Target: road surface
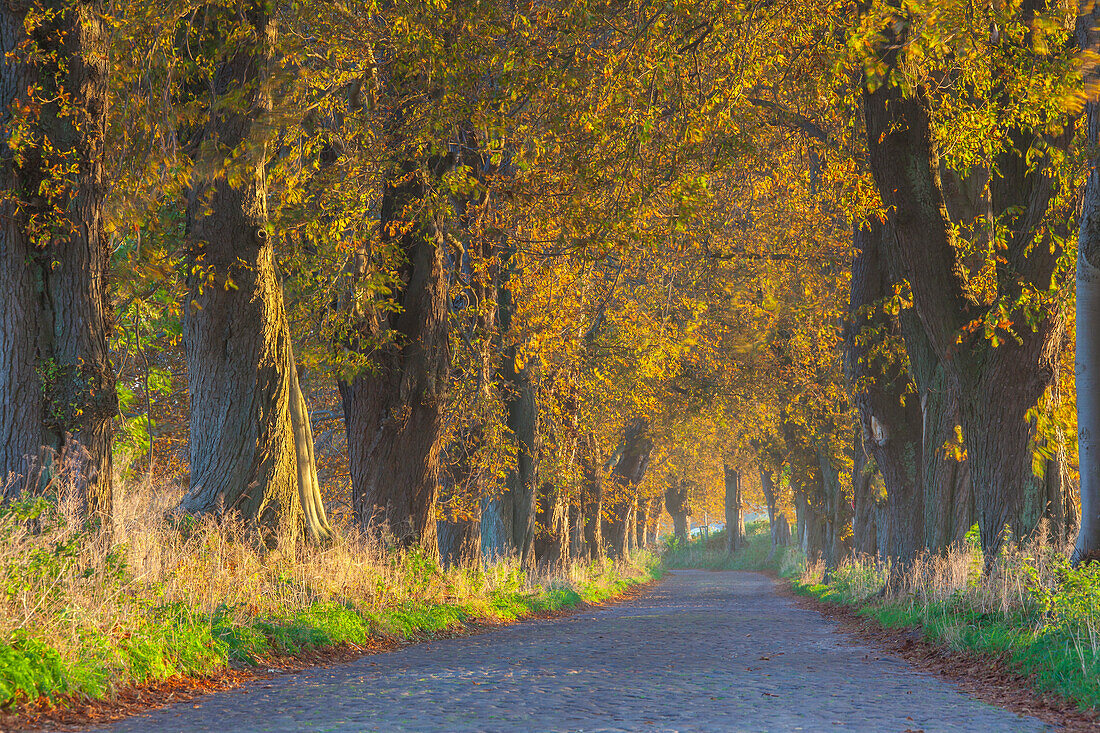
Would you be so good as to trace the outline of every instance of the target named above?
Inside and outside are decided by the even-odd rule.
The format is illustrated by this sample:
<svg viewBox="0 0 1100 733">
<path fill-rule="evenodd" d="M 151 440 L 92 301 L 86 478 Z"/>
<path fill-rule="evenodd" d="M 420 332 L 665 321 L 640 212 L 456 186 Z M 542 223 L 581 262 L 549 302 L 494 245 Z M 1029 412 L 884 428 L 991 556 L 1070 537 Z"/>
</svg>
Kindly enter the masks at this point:
<svg viewBox="0 0 1100 733">
<path fill-rule="evenodd" d="M 951 685 L 846 637 L 836 623 L 777 594 L 773 580 L 748 572 L 675 571 L 647 593 L 631 601 L 561 619 L 519 623 L 469 637 L 418 644 L 395 652 L 368 656 L 346 664 L 259 681 L 243 689 L 220 693 L 97 729 L 115 733 L 289 731 L 470 731 L 535 733 L 545 731 L 731 731 L 1016 732 L 1049 730 L 1042 722 L 1010 713 L 970 698 Z"/>
</svg>

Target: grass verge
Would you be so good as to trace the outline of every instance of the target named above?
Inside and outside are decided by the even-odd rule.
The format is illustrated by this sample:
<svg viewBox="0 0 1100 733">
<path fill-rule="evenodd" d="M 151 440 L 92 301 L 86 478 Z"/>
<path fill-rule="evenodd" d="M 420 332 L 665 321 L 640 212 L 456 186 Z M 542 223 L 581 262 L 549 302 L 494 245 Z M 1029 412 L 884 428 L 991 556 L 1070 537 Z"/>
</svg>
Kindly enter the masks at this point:
<svg viewBox="0 0 1100 733">
<path fill-rule="evenodd" d="M 608 600 L 632 586 L 659 577 L 662 568 L 656 555 L 640 553 L 627 562 L 578 563 L 549 574 L 526 573 L 513 561 L 501 561 L 476 569 L 444 569 L 421 551 L 389 549 L 370 538 L 346 529 L 324 548 L 286 541 L 272 552 L 243 528 L 223 522 L 179 523 L 166 510 L 176 498 L 147 490 L 122 500 L 111 538 L 76 521 L 64 505 L 42 499 L 12 503 L 0 510 L 0 707 L 11 712 L 33 702 L 110 698 L 117 690 L 180 676 L 209 676 L 225 669 L 342 645 L 365 646 L 372 638 L 422 638 L 478 620 L 510 620 Z"/>
<path fill-rule="evenodd" d="M 797 593 L 826 602 L 843 604 L 888 629 L 919 629 L 927 640 L 949 649 L 996 660 L 1028 677 L 1036 691 L 1056 694 L 1087 713 L 1100 709 L 1100 564 L 1092 563 L 1076 568 L 1068 567 L 1063 549 L 1036 542 L 1025 548 L 1008 548 L 989 573 L 983 573 L 980 551 L 972 545 L 956 547 L 943 556 L 922 556 L 897 581 L 897 585 L 886 592 L 887 567 L 871 558 L 852 558 L 827 573 L 823 565 L 792 558 L 785 572 Z"/>
</svg>

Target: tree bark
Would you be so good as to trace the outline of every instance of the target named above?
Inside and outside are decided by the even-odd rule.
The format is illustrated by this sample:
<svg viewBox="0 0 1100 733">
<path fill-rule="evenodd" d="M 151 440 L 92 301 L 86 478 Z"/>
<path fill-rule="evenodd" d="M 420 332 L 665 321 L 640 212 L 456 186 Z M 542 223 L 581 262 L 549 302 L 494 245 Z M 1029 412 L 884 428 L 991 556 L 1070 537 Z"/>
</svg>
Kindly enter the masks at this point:
<svg viewBox="0 0 1100 733">
<path fill-rule="evenodd" d="M 101 1 L 48 1 L 32 6 L 46 12 L 29 13 L 31 3 L 8 3 L 0 7 L 0 129 L 5 142 L 0 147 L 0 315 L 0 476 L 7 499 L 25 490 L 74 491 L 88 513 L 106 524 L 112 508 L 111 445 L 117 402 L 107 339 L 110 310 L 107 280 L 110 254 L 102 223 L 106 190 L 103 163 L 107 100 L 109 34 Z M 18 139 L 5 133 L 18 128 L 27 130 Z"/>
<path fill-rule="evenodd" d="M 389 532 L 401 546 L 419 545 L 428 554 L 438 553 L 435 512 L 441 464 L 442 412 L 449 365 L 447 287 L 443 269 L 442 244 L 444 233 L 436 214 L 419 212 L 430 195 L 429 174 L 413 159 L 405 159 L 385 184 L 380 209 L 380 229 L 383 241 L 401 255 L 393 297 L 400 308 L 377 308 L 363 318 L 359 328 L 364 342 L 377 344 L 370 353 L 372 368 L 340 383 L 347 432 L 353 508 L 360 524 L 369 530 Z M 451 161 L 431 160 L 431 177 L 438 178 Z"/>
<path fill-rule="evenodd" d="M 857 253 L 852 265 L 847 343 L 846 369 L 861 421 L 862 443 L 873 457 L 886 487 L 886 526 L 876 529 L 885 533 L 886 556 L 901 567 L 909 566 L 923 545 L 924 495 L 922 477 L 922 416 L 917 396 L 904 366 L 892 356 L 887 339 L 899 337 L 897 325 L 883 310 L 883 300 L 894 291 L 883 257 L 886 227 L 873 220 L 855 230 L 855 246 Z"/>
<path fill-rule="evenodd" d="M 1075 564 L 1100 559 L 1100 156 L 1094 155 L 1089 162 L 1089 173 L 1082 201 L 1076 268 L 1076 342 L 1075 375 L 1078 421 L 1078 449 L 1080 472 L 1080 526 L 1071 561 Z M 1077 39 L 1080 49 L 1094 53 L 1100 50 L 1100 6 L 1094 3 L 1088 13 L 1082 13 L 1077 22 Z M 1100 101 L 1094 98 L 1086 104 L 1087 126 L 1087 144 L 1100 145 Z M 1100 76 L 1100 68 L 1093 62 L 1083 71 L 1086 85 L 1095 84 Z"/>
<path fill-rule="evenodd" d="M 659 530 L 661 515 L 664 510 L 665 498 L 664 494 L 658 494 L 651 499 L 648 506 L 646 521 L 646 546 L 650 546 L 656 544 L 659 539 Z"/>
<path fill-rule="evenodd" d="M 875 555 L 877 551 L 877 530 L 875 511 L 874 478 L 877 473 L 877 467 L 873 460 L 869 459 L 863 440 L 861 426 L 856 432 L 854 443 L 852 480 L 853 486 L 853 551 L 858 555 Z"/>
<path fill-rule="evenodd" d="M 771 546 L 769 553 L 769 558 L 773 558 L 779 544 L 778 537 L 779 528 L 777 524 L 778 516 L 778 496 L 772 471 L 762 468 L 759 471 L 762 490 L 765 500 L 769 522 L 769 530 Z"/>
<path fill-rule="evenodd" d="M 505 477 L 503 494 L 489 500 L 483 507 L 483 552 L 498 556 L 516 555 L 526 568 L 534 564 L 533 546 L 536 526 L 538 471 L 538 403 L 531 362 L 522 363 L 511 325 L 516 309 L 511 279 L 518 265 L 515 244 L 508 239 L 504 244 L 499 286 L 497 290 L 497 317 L 501 358 L 500 378 L 503 384 L 503 399 L 506 411 L 506 424 L 517 442 L 517 451 L 514 464 L 510 466 Z"/>
<path fill-rule="evenodd" d="M 665 497 L 665 506 L 673 520 L 675 538 L 682 542 L 686 542 L 688 538 L 688 530 L 687 519 L 692 511 L 689 501 L 690 491 L 690 484 L 684 479 L 677 479 L 673 478 L 666 488 Z"/>
<path fill-rule="evenodd" d="M 568 515 L 568 506 L 562 493 L 554 483 L 547 481 L 542 483 L 539 493 L 534 542 L 534 560 L 537 567 L 548 570 L 560 569 L 568 566 L 570 555 L 570 541 Z"/>
<path fill-rule="evenodd" d="M 631 549 L 631 535 L 634 528 L 635 516 L 638 506 L 638 488 L 646 472 L 653 444 L 648 435 L 649 423 L 643 419 L 633 419 L 625 427 L 622 443 L 611 471 L 614 487 L 609 512 L 612 517 L 607 529 L 608 550 L 612 557 L 625 557 Z"/>
<path fill-rule="evenodd" d="M 730 555 L 742 548 L 744 541 L 744 530 L 742 479 L 741 471 L 724 463 L 723 467 L 725 488 L 725 517 L 727 537 L 727 549 Z"/>
<path fill-rule="evenodd" d="M 982 317 L 988 307 L 968 297 L 964 272 L 952 240 L 955 230 L 946 209 L 925 95 L 919 88 L 907 97 L 896 84 L 886 83 L 873 90 L 864 88 L 864 107 L 870 166 L 883 201 L 894 213 L 896 251 L 912 289 L 915 308 L 932 347 L 958 389 L 960 422 L 970 464 L 970 474 L 985 558 L 992 563 L 1009 534 L 1016 539 L 1030 535 L 1045 510 L 1044 488 L 1031 472 L 1032 427 L 1024 417 L 1051 382 L 1062 325 L 1056 313 L 1044 313 L 1033 329 L 1022 323 L 1015 326 L 1019 341 L 1008 336 L 997 348 L 980 333 L 966 334 L 963 327 Z M 1015 133 L 1014 149 L 998 155 L 990 185 L 990 215 L 1007 226 L 1006 250 L 996 270 L 998 296 L 1010 303 L 1026 284 L 1041 291 L 1048 288 L 1060 250 L 1055 241 L 1035 242 L 1054 193 L 1054 181 L 1039 162 L 1038 168 L 1026 161 L 1037 133 Z M 896 68 L 903 43 L 895 37 L 880 59 L 889 68 Z"/>
<path fill-rule="evenodd" d="M 597 451 L 595 435 L 590 432 L 580 446 L 580 455 L 582 478 L 582 485 L 579 521 L 583 524 L 584 552 L 588 559 L 594 560 L 603 556 L 602 514 L 604 493 L 603 478 Z"/>
<path fill-rule="evenodd" d="M 188 229 L 192 247 L 189 301 L 185 314 L 185 340 L 190 390 L 190 487 L 181 504 L 184 511 L 219 514 L 230 511 L 261 528 L 272 543 L 281 524 L 295 534 L 303 527 L 312 540 L 328 538 L 330 531 L 318 487 L 308 410 L 298 380 L 267 214 L 266 149 L 259 122 L 270 110 L 270 100 L 263 89 L 274 42 L 275 24 L 262 3 L 255 3 L 218 20 L 245 31 L 230 44 L 228 40 L 212 82 L 218 101 L 204 130 L 188 202 Z M 225 175 L 227 167 L 240 175 Z"/>
</svg>

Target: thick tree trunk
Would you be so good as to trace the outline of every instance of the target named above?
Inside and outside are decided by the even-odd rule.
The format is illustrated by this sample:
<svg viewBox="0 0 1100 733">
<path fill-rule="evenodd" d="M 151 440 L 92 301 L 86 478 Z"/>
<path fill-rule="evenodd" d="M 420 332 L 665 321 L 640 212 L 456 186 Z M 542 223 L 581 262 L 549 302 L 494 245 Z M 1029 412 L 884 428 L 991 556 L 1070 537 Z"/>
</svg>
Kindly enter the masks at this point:
<svg viewBox="0 0 1100 733">
<path fill-rule="evenodd" d="M 526 568 L 534 564 L 533 544 L 535 539 L 538 478 L 538 404 L 531 363 L 521 364 L 512 329 L 515 307 L 511 278 L 517 266 L 515 244 L 507 240 L 504 246 L 501 276 L 497 293 L 497 322 L 499 326 L 498 346 L 502 358 L 500 376 L 503 383 L 503 399 L 506 411 L 506 424 L 517 442 L 517 451 L 514 464 L 510 466 L 505 477 L 503 493 L 487 502 L 483 508 L 483 552 L 496 556 L 517 555 Z"/>
<path fill-rule="evenodd" d="M 785 514 L 779 513 L 775 523 L 775 528 L 772 533 L 774 544 L 772 551 L 769 555 L 769 559 L 772 559 L 778 548 L 790 546 L 792 537 L 790 525 Z"/>
<path fill-rule="evenodd" d="M 213 83 L 219 101 L 243 95 L 245 100 L 216 106 L 203 134 L 203 152 L 196 162 L 188 209 L 188 227 L 193 249 L 185 332 L 190 398 L 190 486 L 181 506 L 185 511 L 220 514 L 229 511 L 262 528 L 271 542 L 282 524 L 295 535 L 303 524 L 310 539 L 324 539 L 330 532 L 318 488 L 308 410 L 298 382 L 280 282 L 276 272 L 272 238 L 268 229 L 265 174 L 266 146 L 258 143 L 256 121 L 270 110 L 270 100 L 261 92 L 274 40 L 275 23 L 261 5 L 253 5 L 220 21 L 251 33 L 218 65 Z M 224 175 L 227 164 L 240 175 Z"/>
<path fill-rule="evenodd" d="M 111 442 L 117 403 L 107 341 L 109 306 L 107 282 L 110 255 L 102 224 L 105 193 L 103 162 L 107 91 L 109 33 L 101 1 L 8 3 L 0 7 L 0 167 L 0 413 L 0 476 L 7 499 L 26 489 L 38 492 L 56 478 L 64 484 L 53 489 L 74 490 L 90 515 L 108 520 L 112 506 Z M 20 127 L 29 131 L 18 138 L 5 133 Z"/>
<path fill-rule="evenodd" d="M 480 540 L 480 525 L 478 521 L 468 518 L 439 520 L 437 524 L 437 537 L 440 556 L 441 560 L 446 567 L 464 567 L 479 568 L 481 563 Z"/>
<path fill-rule="evenodd" d="M 840 479 L 840 473 L 834 462 L 828 446 L 820 444 L 816 449 L 820 468 L 821 482 L 825 499 L 826 554 L 829 567 L 836 567 L 843 559 L 851 554 L 852 497 L 846 491 Z"/>
<path fill-rule="evenodd" d="M 884 203 L 893 210 L 898 258 L 912 287 L 915 308 L 933 349 L 958 388 L 960 421 L 970 464 L 970 476 L 986 562 L 993 561 L 1007 537 L 1028 537 L 1045 511 L 1045 488 L 1030 470 L 1033 428 L 1024 417 L 1051 382 L 1062 325 L 1056 314 L 1045 312 L 1033 330 L 1020 323 L 1014 330 L 1020 341 L 1008 336 L 996 347 L 981 334 L 963 334 L 963 327 L 982 316 L 986 306 L 971 299 L 953 242 L 955 225 L 948 219 L 924 92 L 919 89 L 908 95 L 891 82 L 863 92 L 870 165 Z M 1010 303 L 1026 283 L 1041 291 L 1048 288 L 1061 249 L 1050 241 L 1034 242 L 1054 194 L 1054 180 L 1042 169 L 1025 160 L 1032 152 L 1032 134 L 1017 133 L 1014 149 L 998 155 L 990 185 L 990 215 L 1004 222 L 1007 232 L 1006 247 L 997 274 L 998 295 Z M 904 43 L 892 43 L 882 57 L 888 67 L 898 63 Z"/>
<path fill-rule="evenodd" d="M 665 498 L 663 494 L 658 494 L 651 499 L 648 506 L 645 531 L 646 533 L 646 546 L 651 546 L 656 544 L 659 539 L 659 532 L 661 515 L 664 510 Z"/>
<path fill-rule="evenodd" d="M 857 255 L 852 264 L 846 370 L 859 412 L 863 444 L 874 458 L 886 488 L 886 526 L 877 528 L 878 532 L 885 532 L 886 557 L 903 568 L 913 561 L 923 544 L 924 495 L 922 477 L 922 414 L 917 396 L 913 391 L 905 366 L 879 352 L 891 350 L 874 348 L 874 342 L 893 332 L 897 339 L 897 325 L 882 309 L 882 302 L 894 290 L 884 259 L 884 242 L 888 228 L 874 220 L 856 229 L 855 244 Z"/>
<path fill-rule="evenodd" d="M 421 212 L 430 194 L 429 176 L 415 161 L 405 160 L 384 187 L 380 211 L 380 229 L 384 240 L 402 256 L 393 297 L 400 309 L 380 308 L 364 317 L 360 327 L 367 342 L 382 343 L 371 352 L 372 368 L 340 384 L 347 432 L 353 508 L 361 526 L 388 532 L 403 546 L 418 544 L 428 553 L 437 553 L 435 510 L 441 463 L 442 411 L 449 364 L 447 289 L 442 260 L 443 230 L 434 215 Z M 433 160 L 433 178 L 442 174 L 449 161 Z"/>
<path fill-rule="evenodd" d="M 874 482 L 874 478 L 877 473 L 877 467 L 873 461 L 869 461 L 863 442 L 862 429 L 858 429 L 854 443 L 854 456 L 852 476 L 854 509 L 853 514 L 853 551 L 857 554 L 874 556 L 877 551 L 877 529 L 875 513 L 876 500 Z"/>
<path fill-rule="evenodd" d="M 725 464 L 723 464 L 725 491 L 725 517 L 727 537 L 727 550 L 731 555 L 743 547 L 745 530 L 744 526 L 743 507 L 742 476 L 740 470 Z"/>
<path fill-rule="evenodd" d="M 626 426 L 622 443 L 611 471 L 614 487 L 609 512 L 612 518 L 607 527 L 608 550 L 613 557 L 624 557 L 631 551 L 631 540 L 638 503 L 638 488 L 647 469 L 653 444 L 648 435 L 648 422 L 642 419 L 634 419 Z"/>
<path fill-rule="evenodd" d="M 687 518 L 692 512 L 689 502 L 689 483 L 683 479 L 672 479 L 665 492 L 665 507 L 673 519 L 674 535 L 680 542 L 686 542 L 688 538 L 688 529 Z"/>
<path fill-rule="evenodd" d="M 769 552 L 769 559 L 774 557 L 776 550 L 779 545 L 779 539 L 778 534 L 780 529 L 777 524 L 778 518 L 782 515 L 778 515 L 778 496 L 772 471 L 761 468 L 759 472 L 762 490 L 764 496 L 768 514 L 771 548 Z M 789 539 L 789 526 L 788 528 L 788 541 Z"/>
<path fill-rule="evenodd" d="M 570 540 L 567 504 L 561 491 L 552 482 L 542 482 L 538 498 L 538 509 L 536 517 L 536 527 L 533 549 L 536 567 L 550 570 L 567 567 L 570 557 Z"/>
<path fill-rule="evenodd" d="M 1078 426 L 1078 451 L 1080 472 L 1080 526 L 1072 558 L 1073 564 L 1100 559 L 1100 156 L 1095 155 L 1090 161 L 1089 174 L 1083 195 L 1076 267 L 1076 341 L 1075 374 Z M 1077 21 L 1076 33 L 1078 46 L 1084 51 L 1095 53 L 1100 50 L 1100 4 L 1093 3 L 1089 13 L 1082 13 Z M 1100 145 L 1100 101 L 1094 98 L 1086 104 L 1087 124 L 1087 144 Z M 1095 85 L 1100 78 L 1100 66 L 1093 61 L 1084 70 L 1085 85 Z"/>
<path fill-rule="evenodd" d="M 943 445 L 957 442 L 956 431 L 959 424 L 957 389 L 951 381 L 945 368 L 936 361 L 930 380 L 918 379 L 924 433 L 922 447 L 924 458 L 922 471 L 925 493 L 924 542 L 927 549 L 938 553 L 962 541 L 975 520 L 972 495 L 970 489 L 969 462 L 957 460 L 954 456 L 945 454 Z"/>
</svg>

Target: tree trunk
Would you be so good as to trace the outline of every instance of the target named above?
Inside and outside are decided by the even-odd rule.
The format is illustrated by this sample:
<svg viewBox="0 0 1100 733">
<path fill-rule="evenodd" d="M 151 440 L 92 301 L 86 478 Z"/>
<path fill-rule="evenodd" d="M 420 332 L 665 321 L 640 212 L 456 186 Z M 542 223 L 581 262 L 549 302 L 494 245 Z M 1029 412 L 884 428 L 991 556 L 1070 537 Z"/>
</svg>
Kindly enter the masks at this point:
<svg viewBox="0 0 1100 733">
<path fill-rule="evenodd" d="M 420 545 L 426 553 L 437 553 L 435 510 L 441 465 L 442 410 L 449 366 L 447 288 L 442 259 L 443 230 L 436 214 L 420 212 L 431 193 L 428 174 L 414 160 L 405 160 L 384 187 L 380 211 L 381 238 L 402 257 L 392 297 L 401 308 L 378 308 L 363 317 L 359 327 L 365 342 L 374 344 L 371 369 L 339 383 L 346 423 L 353 508 L 360 524 L 368 529 L 388 531 L 402 546 Z M 447 160 L 431 160 L 431 177 L 439 178 L 449 165 Z"/>
<path fill-rule="evenodd" d="M 439 520 L 437 524 L 437 539 L 441 561 L 447 567 L 458 567 L 477 568 L 481 567 L 480 534 L 480 525 L 478 521 L 468 518 Z"/>
<path fill-rule="evenodd" d="M 648 435 L 648 422 L 643 419 L 634 419 L 626 426 L 622 443 L 612 467 L 611 475 L 615 485 L 613 497 L 609 510 L 612 517 L 608 527 L 607 538 L 609 551 L 613 557 L 627 556 L 631 548 L 631 536 L 638 499 L 638 487 L 644 478 L 653 444 Z"/>
<path fill-rule="evenodd" d="M 875 519 L 875 506 L 876 500 L 873 480 L 878 468 L 873 461 L 868 459 L 862 436 L 862 429 L 858 429 L 856 434 L 854 445 L 854 456 L 852 476 L 854 509 L 853 514 L 853 550 L 856 554 L 874 556 L 877 551 L 877 527 Z"/>
<path fill-rule="evenodd" d="M 970 475 L 986 561 L 991 563 L 1008 537 L 1023 538 L 1031 533 L 1045 510 L 1045 488 L 1031 470 L 1032 425 L 1024 418 L 1051 382 L 1063 323 L 1056 313 L 1044 312 L 1033 329 L 1017 323 L 1014 337 L 1003 338 L 997 347 L 982 333 L 964 333 L 965 325 L 982 319 L 990 307 L 971 298 L 954 243 L 956 224 L 948 219 L 925 93 L 920 87 L 907 94 L 891 81 L 863 93 L 870 166 L 884 204 L 894 212 L 896 253 L 912 288 L 914 304 L 931 346 L 958 388 L 960 421 L 970 466 Z M 1057 203 L 1055 178 L 1046 171 L 1044 161 L 1030 159 L 1042 147 L 1041 132 L 1016 130 L 1011 150 L 1002 151 L 992 165 L 988 216 L 1004 226 L 1006 240 L 996 270 L 997 306 L 1014 302 L 1026 286 L 1041 291 L 1048 289 L 1061 251 L 1056 239 L 1040 232 L 1052 201 Z M 884 31 L 887 38 L 880 59 L 887 69 L 899 65 L 905 44 L 893 28 Z"/>
<path fill-rule="evenodd" d="M 775 543 L 772 551 L 769 555 L 769 559 L 772 559 L 776 550 L 780 547 L 788 547 L 791 542 L 791 530 L 789 522 L 784 514 L 780 513 L 777 517 L 773 534 L 774 542 Z"/>
<path fill-rule="evenodd" d="M 299 385 L 267 218 L 266 149 L 255 122 L 270 111 L 270 101 L 262 89 L 274 42 L 275 23 L 259 3 L 219 20 L 252 33 L 219 63 L 212 83 L 218 99 L 235 101 L 214 106 L 203 133 L 202 153 L 196 162 L 188 204 L 188 227 L 192 248 L 188 307 L 185 314 L 185 339 L 190 391 L 190 487 L 180 506 L 187 512 L 219 514 L 233 512 L 262 529 L 272 543 L 281 524 L 295 536 L 303 526 L 311 539 L 325 539 L 330 533 L 319 491 L 307 405 Z M 240 174 L 224 175 L 226 165 Z"/>
<path fill-rule="evenodd" d="M 539 493 L 533 551 L 536 566 L 543 569 L 552 570 L 567 567 L 570 559 L 568 508 L 562 493 L 553 483 L 548 481 L 542 483 Z"/>
<path fill-rule="evenodd" d="M 1076 342 L 1075 375 L 1078 421 L 1078 449 L 1080 472 L 1080 526 L 1072 558 L 1073 564 L 1100 559 L 1100 156 L 1095 155 L 1090 161 L 1089 173 L 1082 201 L 1076 269 Z M 1077 42 L 1082 51 L 1100 52 L 1100 5 L 1094 4 L 1090 13 L 1083 13 L 1077 20 Z M 1087 122 L 1087 144 L 1100 145 L 1100 101 L 1094 98 L 1086 104 Z M 1087 84 L 1095 84 L 1100 76 L 1100 66 L 1091 62 L 1083 75 Z"/>
<path fill-rule="evenodd" d="M 587 548 L 585 538 L 585 515 L 582 500 L 584 495 L 578 495 L 568 503 L 570 530 L 570 557 L 580 559 L 587 557 Z"/>
<path fill-rule="evenodd" d="M 762 490 L 766 504 L 769 522 L 769 530 L 771 546 L 769 553 L 769 559 L 773 557 L 779 544 L 778 539 L 779 528 L 777 524 L 778 514 L 778 497 L 772 471 L 761 468 L 759 472 Z"/>
<path fill-rule="evenodd" d="M 833 458 L 827 445 L 822 444 L 816 448 L 821 476 L 821 482 L 825 499 L 826 554 L 829 567 L 836 567 L 843 559 L 851 554 L 851 530 L 852 498 L 845 490 L 840 478 L 839 470 L 834 464 Z"/>
<path fill-rule="evenodd" d="M 924 499 L 922 477 L 922 414 L 905 366 L 878 352 L 873 342 L 891 334 L 898 338 L 898 326 L 882 309 L 884 299 L 894 291 L 884 260 L 884 237 L 888 236 L 888 228 L 875 220 L 856 229 L 855 244 L 857 255 L 852 264 L 846 370 L 859 412 L 863 444 L 873 457 L 886 487 L 886 526 L 876 528 L 884 533 L 887 558 L 901 567 L 909 566 L 923 545 Z"/>
<path fill-rule="evenodd" d="M 742 506 L 743 499 L 741 471 L 724 463 L 725 503 L 725 517 L 727 537 L 727 549 L 730 555 L 742 548 L 744 541 L 744 522 Z"/>
<path fill-rule="evenodd" d="M 506 424 L 517 442 L 517 451 L 514 464 L 510 466 L 505 477 L 503 494 L 488 501 L 483 509 L 483 520 L 489 524 L 483 531 L 483 552 L 498 556 L 517 555 L 526 568 L 534 564 L 533 544 L 535 536 L 538 476 L 537 454 L 538 406 L 531 361 L 521 365 L 512 325 L 515 307 L 511 278 L 518 264 L 515 244 L 508 239 L 504 244 L 500 279 L 497 296 L 498 345 L 502 358 L 500 375 L 503 385 L 503 400 L 506 411 Z"/>
<path fill-rule="evenodd" d="M 944 453 L 944 444 L 957 442 L 956 432 L 959 424 L 957 389 L 937 358 L 930 380 L 918 378 L 918 389 L 921 401 L 924 436 L 922 446 L 924 458 L 922 469 L 925 491 L 924 544 L 930 551 L 941 553 L 950 546 L 961 542 L 974 522 L 973 498 L 970 489 L 969 462 Z M 917 359 L 915 355 L 910 360 L 912 364 Z"/>
<path fill-rule="evenodd" d="M 682 542 L 686 542 L 688 538 L 688 529 L 687 518 L 692 512 L 689 502 L 689 483 L 683 479 L 672 479 L 665 492 L 665 507 L 673 519 L 675 537 Z"/>
<path fill-rule="evenodd" d="M 659 530 L 661 515 L 664 510 L 664 506 L 665 498 L 663 494 L 659 494 L 650 499 L 646 520 L 646 545 L 649 546 L 656 544 L 659 539 Z"/>
<path fill-rule="evenodd" d="M 74 491 L 89 514 L 107 522 L 112 508 L 111 442 L 117 402 L 107 340 L 110 307 L 107 286 L 110 253 L 102 225 L 105 194 L 103 160 L 107 99 L 109 36 L 101 1 L 48 2 L 38 3 L 8 3 L 0 7 L 0 130 L 5 142 L 0 147 L 0 411 L 0 480 L 9 479 L 5 487 L 7 499 L 26 489 L 43 490 L 56 478 L 63 480 L 65 490 Z M 29 131 L 18 138 L 5 132 L 24 126 Z"/>
<path fill-rule="evenodd" d="M 584 553 L 591 561 L 603 556 L 602 510 L 604 490 L 602 474 L 597 453 L 597 446 L 594 434 L 590 433 L 580 447 L 580 456 L 583 482 L 581 495 L 580 520 L 583 524 L 583 533 L 585 549 Z"/>
</svg>

